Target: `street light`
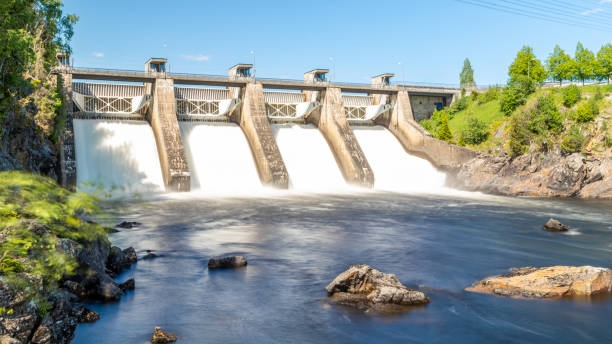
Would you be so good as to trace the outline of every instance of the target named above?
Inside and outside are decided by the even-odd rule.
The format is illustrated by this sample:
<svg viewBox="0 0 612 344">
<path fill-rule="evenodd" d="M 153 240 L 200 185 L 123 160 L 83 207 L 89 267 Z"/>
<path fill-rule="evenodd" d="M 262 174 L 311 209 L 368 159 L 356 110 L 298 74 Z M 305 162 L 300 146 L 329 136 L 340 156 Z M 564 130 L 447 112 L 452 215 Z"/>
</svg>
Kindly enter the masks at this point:
<svg viewBox="0 0 612 344">
<path fill-rule="evenodd" d="M 255 53 L 252 49 L 250 52 L 251 56 L 252 54 L 253 62 L 253 78 L 255 82 L 256 80 L 256 72 L 255 61 L 256 63 L 255 58 Z"/>
<path fill-rule="evenodd" d="M 335 78 L 336 74 L 335 69 L 335 64 L 334 59 L 333 57 L 329 57 L 330 62 L 331 60 L 332 66 L 332 83 L 335 82 Z"/>
</svg>

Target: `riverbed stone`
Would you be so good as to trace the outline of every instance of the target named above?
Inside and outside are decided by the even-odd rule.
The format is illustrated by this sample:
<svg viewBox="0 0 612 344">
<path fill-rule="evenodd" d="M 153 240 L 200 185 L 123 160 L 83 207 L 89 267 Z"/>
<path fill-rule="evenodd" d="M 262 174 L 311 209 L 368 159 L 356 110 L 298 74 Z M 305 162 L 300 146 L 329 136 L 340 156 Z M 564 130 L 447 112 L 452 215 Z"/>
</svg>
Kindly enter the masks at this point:
<svg viewBox="0 0 612 344">
<path fill-rule="evenodd" d="M 371 309 L 377 311 L 395 311 L 407 306 L 424 305 L 429 303 L 430 301 L 425 294 L 419 291 L 408 288 L 401 284 L 397 277 L 393 274 L 384 273 L 364 264 L 352 266 L 347 270 L 336 277 L 326 288 L 329 298 L 333 301 L 340 304 L 352 306 L 361 309 Z"/>
<path fill-rule="evenodd" d="M 155 327 L 153 335 L 151 339 L 151 344 L 165 344 L 169 343 L 174 342 L 177 340 L 177 336 L 175 334 L 164 331 L 161 327 Z"/>
<path fill-rule="evenodd" d="M 131 229 L 139 226 L 143 224 L 142 223 L 135 221 L 122 221 L 122 222 L 116 225 L 115 227 L 126 229 Z"/>
<path fill-rule="evenodd" d="M 226 269 L 239 268 L 247 265 L 247 259 L 243 256 L 229 256 L 231 257 L 215 258 L 211 258 L 208 263 L 208 269 Z"/>
<path fill-rule="evenodd" d="M 572 228 L 571 227 L 563 224 L 557 220 L 552 218 L 550 218 L 542 227 L 543 230 L 554 232 L 560 232 L 567 231 Z"/>
<path fill-rule="evenodd" d="M 131 278 L 120 284 L 119 283 L 119 287 L 122 291 L 133 290 L 135 289 L 135 280 L 132 278 Z"/>
<path fill-rule="evenodd" d="M 568 296 L 589 296 L 597 294 L 612 292 L 612 271 L 606 268 L 587 266 L 554 266 L 540 268 L 532 267 L 512 268 L 510 273 L 502 275 L 489 277 L 475 283 L 470 287 L 466 288 L 466 291 L 516 297 L 533 298 L 558 298 Z"/>
</svg>

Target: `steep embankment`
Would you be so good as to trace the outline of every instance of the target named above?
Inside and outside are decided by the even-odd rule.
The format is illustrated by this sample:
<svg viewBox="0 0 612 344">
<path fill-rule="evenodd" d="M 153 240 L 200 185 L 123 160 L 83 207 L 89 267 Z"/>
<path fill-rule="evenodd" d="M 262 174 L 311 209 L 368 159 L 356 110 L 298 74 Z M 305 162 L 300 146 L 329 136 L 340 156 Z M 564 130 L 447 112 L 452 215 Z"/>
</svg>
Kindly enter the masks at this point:
<svg viewBox="0 0 612 344">
<path fill-rule="evenodd" d="M 421 124 L 434 135 L 439 135 L 443 115 L 445 116 L 451 133 L 450 140 L 480 152 L 480 156 L 463 165 L 452 173 L 449 183 L 453 187 L 496 194 L 550 197 L 612 198 L 612 86 L 592 86 L 568 88 L 540 89 L 529 96 L 523 105 L 506 115 L 501 108 L 503 94 L 501 90 L 471 95 L 443 114 L 437 114 Z"/>
<path fill-rule="evenodd" d="M 112 276 L 137 259 L 133 249 L 121 250 L 110 246 L 105 229 L 87 217 L 97 211 L 96 200 L 88 195 L 70 192 L 60 187 L 49 178 L 22 172 L 0 172 L 0 343 L 67 343 L 71 340 L 77 323 L 94 321 L 100 316 L 79 304 L 79 300 L 94 299 L 105 301 L 117 301 L 129 284 L 117 285 Z"/>
</svg>

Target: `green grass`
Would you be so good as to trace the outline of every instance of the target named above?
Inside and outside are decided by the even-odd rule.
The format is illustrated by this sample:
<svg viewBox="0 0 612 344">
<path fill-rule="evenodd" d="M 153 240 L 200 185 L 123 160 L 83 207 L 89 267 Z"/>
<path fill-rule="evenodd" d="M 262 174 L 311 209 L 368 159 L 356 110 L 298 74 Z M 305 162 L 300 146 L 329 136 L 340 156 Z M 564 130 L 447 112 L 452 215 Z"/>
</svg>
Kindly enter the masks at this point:
<svg viewBox="0 0 612 344">
<path fill-rule="evenodd" d="M 458 137 L 459 133 L 465 128 L 468 118 L 472 116 L 484 122 L 489 126 L 495 122 L 508 119 L 501 110 L 499 100 L 495 100 L 490 102 L 480 105 L 475 102 L 471 103 L 468 108 L 455 114 L 453 118 L 449 122 L 449 126 L 453 134 Z"/>
</svg>

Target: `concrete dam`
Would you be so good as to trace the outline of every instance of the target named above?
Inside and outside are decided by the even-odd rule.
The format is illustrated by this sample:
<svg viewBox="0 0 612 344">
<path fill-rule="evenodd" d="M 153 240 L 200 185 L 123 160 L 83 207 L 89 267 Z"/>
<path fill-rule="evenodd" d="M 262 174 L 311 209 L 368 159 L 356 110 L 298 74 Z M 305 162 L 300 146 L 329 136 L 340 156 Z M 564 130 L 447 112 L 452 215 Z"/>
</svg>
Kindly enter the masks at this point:
<svg viewBox="0 0 612 344">
<path fill-rule="evenodd" d="M 229 69 L 229 76 L 169 73 L 166 59 L 153 58 L 146 62 L 144 71 L 71 68 L 65 55 L 59 55 L 60 66 L 55 70 L 61 79 L 66 102 L 67 120 L 66 131 L 61 140 L 62 184 L 68 187 L 105 187 L 132 192 L 180 192 L 193 190 L 211 194 L 255 193 L 268 187 L 316 192 L 342 190 L 352 186 L 404 192 L 427 192 L 444 186 L 445 174 L 439 170 L 452 168 L 474 157 L 475 152 L 434 139 L 416 121 L 431 116 L 432 111 L 448 106 L 460 96 L 460 89 L 390 84 L 393 74 L 383 74 L 373 77 L 371 84 L 332 83 L 326 80 L 327 69 L 317 69 L 304 73 L 304 81 L 256 78 L 251 75 L 252 65 L 238 64 Z"/>
</svg>

